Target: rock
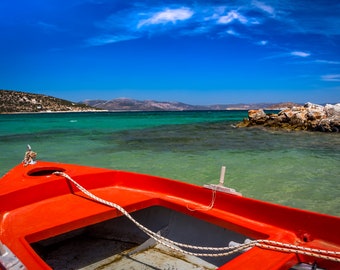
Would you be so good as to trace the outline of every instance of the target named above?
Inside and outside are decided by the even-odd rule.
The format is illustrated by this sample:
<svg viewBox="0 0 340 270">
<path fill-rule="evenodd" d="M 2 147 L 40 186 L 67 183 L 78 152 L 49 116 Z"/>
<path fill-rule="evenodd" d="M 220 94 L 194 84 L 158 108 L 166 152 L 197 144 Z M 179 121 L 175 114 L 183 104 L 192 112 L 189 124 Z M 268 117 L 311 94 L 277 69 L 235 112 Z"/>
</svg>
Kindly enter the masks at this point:
<svg viewBox="0 0 340 270">
<path fill-rule="evenodd" d="M 340 115 L 340 103 L 334 105 L 328 104 L 324 107 L 324 108 L 325 114 L 326 112 L 327 117 L 338 117 L 339 119 Z"/>
<path fill-rule="evenodd" d="M 296 106 L 291 108 L 287 108 L 281 111 L 277 114 L 266 114 L 262 109 L 256 110 L 248 110 L 248 118 L 236 126 L 243 127 L 260 125 L 272 128 L 280 128 L 290 130 L 306 130 L 313 131 L 336 132 L 340 132 L 340 103 L 334 105 L 328 104 L 325 106 L 311 103 L 307 103 L 303 106 Z"/>
<path fill-rule="evenodd" d="M 268 118 L 266 113 L 265 113 L 263 109 L 259 109 L 257 110 L 249 110 L 248 113 L 248 117 L 250 122 L 253 122 L 259 124 L 264 124 L 267 119 Z"/>
</svg>

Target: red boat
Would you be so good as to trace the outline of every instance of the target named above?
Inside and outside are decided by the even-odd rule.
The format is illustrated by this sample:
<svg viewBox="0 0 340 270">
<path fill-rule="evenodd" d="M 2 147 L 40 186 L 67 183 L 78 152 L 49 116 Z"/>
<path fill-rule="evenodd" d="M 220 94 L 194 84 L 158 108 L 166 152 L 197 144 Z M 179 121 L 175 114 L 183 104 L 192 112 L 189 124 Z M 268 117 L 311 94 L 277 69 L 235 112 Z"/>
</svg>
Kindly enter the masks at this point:
<svg viewBox="0 0 340 270">
<path fill-rule="evenodd" d="M 32 164 L 20 164 L 6 174 L 0 181 L 0 268 L 9 269 L 185 269 L 340 269 L 340 217 L 331 216 L 282 206 L 244 197 L 221 185 L 200 186 L 143 174 L 75 165 L 39 161 Z"/>
</svg>

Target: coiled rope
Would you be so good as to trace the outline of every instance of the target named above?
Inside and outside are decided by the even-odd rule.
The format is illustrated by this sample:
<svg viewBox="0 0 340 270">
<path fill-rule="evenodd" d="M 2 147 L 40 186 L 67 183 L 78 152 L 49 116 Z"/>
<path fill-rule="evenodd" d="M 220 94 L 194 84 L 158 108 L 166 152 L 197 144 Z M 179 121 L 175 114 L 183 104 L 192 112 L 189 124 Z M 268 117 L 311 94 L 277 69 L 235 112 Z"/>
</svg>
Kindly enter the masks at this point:
<svg viewBox="0 0 340 270">
<path fill-rule="evenodd" d="M 139 228 L 145 233 L 157 242 L 173 250 L 190 255 L 202 257 L 212 257 L 227 256 L 250 248 L 255 247 L 289 253 L 301 254 L 331 261 L 340 262 L 340 252 L 305 247 L 269 240 L 254 240 L 236 246 L 228 247 L 215 247 L 195 246 L 173 241 L 162 236 L 152 231 L 141 224 L 130 215 L 124 208 L 117 204 L 98 197 L 86 189 L 64 172 L 55 172 L 52 174 L 62 176 L 73 183 L 80 191 L 95 201 L 116 209 L 129 219 Z M 200 252 L 193 252 L 184 250 L 178 247 L 187 248 L 193 250 L 197 250 Z"/>
</svg>

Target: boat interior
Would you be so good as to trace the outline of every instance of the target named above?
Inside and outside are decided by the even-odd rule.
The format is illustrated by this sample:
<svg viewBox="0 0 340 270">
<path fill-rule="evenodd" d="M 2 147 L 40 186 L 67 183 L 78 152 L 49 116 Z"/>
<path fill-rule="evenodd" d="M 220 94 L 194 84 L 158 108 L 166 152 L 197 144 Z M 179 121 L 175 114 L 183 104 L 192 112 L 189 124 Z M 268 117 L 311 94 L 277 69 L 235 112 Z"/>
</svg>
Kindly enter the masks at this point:
<svg viewBox="0 0 340 270">
<path fill-rule="evenodd" d="M 124 216 L 115 218 L 30 244 L 35 251 L 51 268 L 56 270 L 73 269 L 159 269 L 202 269 L 206 270 L 217 269 L 247 250 L 229 255 L 216 257 L 189 255 L 159 243 L 139 229 L 131 220 Z M 190 245 L 220 247 L 237 245 L 249 241 L 246 236 L 179 212 L 160 206 L 153 206 L 138 211 L 132 214 L 133 218 L 158 234 L 170 239 Z M 314 265 L 298 263 L 289 270 L 323 270 Z"/>
<path fill-rule="evenodd" d="M 222 257 L 200 257 L 184 254 L 158 243 L 143 232 L 130 220 L 124 216 L 116 218 L 47 239 L 31 244 L 33 248 L 48 265 L 55 269 L 106 269 L 141 269 L 216 269 L 239 254 Z M 154 206 L 133 213 L 134 219 L 159 234 L 174 241 L 183 242 L 191 245 L 214 246 L 227 246 L 235 242 L 244 243 L 246 236 L 164 207 Z"/>
</svg>

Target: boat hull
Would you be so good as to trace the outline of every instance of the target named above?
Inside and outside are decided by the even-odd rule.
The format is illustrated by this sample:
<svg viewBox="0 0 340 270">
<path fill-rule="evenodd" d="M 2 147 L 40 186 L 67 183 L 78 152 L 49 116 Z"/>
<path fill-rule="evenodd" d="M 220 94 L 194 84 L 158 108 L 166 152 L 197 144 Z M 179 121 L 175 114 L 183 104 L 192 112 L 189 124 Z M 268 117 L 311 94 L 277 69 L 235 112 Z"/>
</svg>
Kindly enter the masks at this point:
<svg viewBox="0 0 340 270">
<path fill-rule="evenodd" d="M 27 269 L 59 269 L 50 261 L 57 261 L 48 251 L 60 243 L 65 244 L 64 239 L 72 239 L 71 243 L 75 242 L 77 237 L 84 237 L 84 231 L 93 233 L 94 228 L 102 232 L 101 238 L 133 244 L 104 258 L 103 264 L 108 264 L 109 259 L 117 264 L 110 265 L 111 269 L 123 269 L 117 258 L 129 257 L 134 263 L 143 259 L 137 257 L 133 261 L 129 253 L 151 240 L 118 209 L 99 202 L 80 191 L 74 183 L 61 175 L 52 174 L 57 171 L 63 172 L 96 197 L 117 204 L 150 229 L 175 241 L 189 243 L 196 246 L 207 246 L 221 247 L 228 246 L 232 241 L 242 243 L 247 239 L 251 241 L 260 240 L 274 241 L 301 247 L 340 252 L 340 218 L 268 203 L 232 194 L 221 192 L 190 184 L 164 178 L 129 172 L 67 164 L 38 161 L 35 165 L 18 165 L 1 179 L 0 196 L 0 213 L 1 223 L 0 240 L 3 245 L 10 250 Z M 311 264 L 316 263 L 320 268 L 331 269 L 340 269 L 339 261 L 286 251 L 281 251 L 256 245 L 244 252 L 240 252 L 227 256 L 212 257 L 206 256 L 195 256 L 194 265 L 201 265 L 201 269 L 217 268 L 222 269 L 288 269 L 300 263 Z M 165 257 L 162 265 L 148 265 L 158 269 L 176 264 Z M 144 258 L 148 263 L 154 260 L 151 254 Z M 92 269 L 89 262 L 81 264 Z M 159 242 L 152 245 L 159 250 Z M 86 252 L 81 250 L 77 257 Z M 162 250 L 162 254 L 170 253 Z M 178 269 L 184 269 L 179 264 Z M 98 248 L 99 244 L 93 244 Z"/>
</svg>

